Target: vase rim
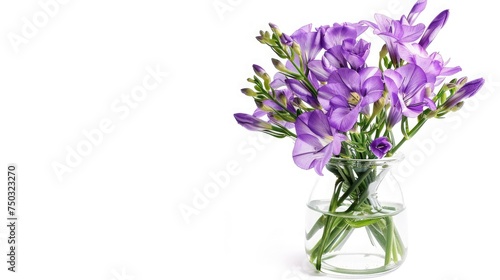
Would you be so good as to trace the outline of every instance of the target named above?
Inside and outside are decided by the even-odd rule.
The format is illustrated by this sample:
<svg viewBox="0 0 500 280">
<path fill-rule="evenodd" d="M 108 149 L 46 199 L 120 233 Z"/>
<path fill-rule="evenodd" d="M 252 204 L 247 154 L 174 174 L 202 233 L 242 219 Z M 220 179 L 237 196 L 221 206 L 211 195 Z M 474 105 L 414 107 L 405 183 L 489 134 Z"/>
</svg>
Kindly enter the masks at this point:
<svg viewBox="0 0 500 280">
<path fill-rule="evenodd" d="M 402 161 L 404 158 L 404 154 L 400 153 L 397 153 L 397 154 L 390 157 L 379 158 L 375 159 L 362 159 L 350 158 L 333 157 L 329 160 L 331 161 L 336 162 L 349 162 L 370 163 L 394 163 Z"/>
</svg>

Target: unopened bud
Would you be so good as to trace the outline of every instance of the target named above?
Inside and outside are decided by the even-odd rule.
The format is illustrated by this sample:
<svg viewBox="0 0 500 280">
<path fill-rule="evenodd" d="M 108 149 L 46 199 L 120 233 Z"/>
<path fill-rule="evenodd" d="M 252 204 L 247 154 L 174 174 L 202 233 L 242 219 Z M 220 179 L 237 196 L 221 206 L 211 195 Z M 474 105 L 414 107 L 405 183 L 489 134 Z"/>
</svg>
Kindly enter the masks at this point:
<svg viewBox="0 0 500 280">
<path fill-rule="evenodd" d="M 380 56 L 381 58 L 385 57 L 388 53 L 387 45 L 384 45 L 381 50 L 380 52 Z"/>
<path fill-rule="evenodd" d="M 462 87 L 464 85 L 468 82 L 468 78 L 466 77 L 462 77 L 464 78 L 461 78 L 455 83 L 459 86 L 457 87 Z"/>
<path fill-rule="evenodd" d="M 278 26 L 272 23 L 269 23 L 269 25 L 274 34 L 277 34 L 275 35 L 279 37 L 278 38 L 282 35 L 282 33 L 278 27 Z"/>
<path fill-rule="evenodd" d="M 264 79 L 264 75 L 267 74 L 264 69 L 260 66 L 255 64 L 252 65 L 254 71 L 257 76 L 259 76 L 259 77 Z"/>
<path fill-rule="evenodd" d="M 275 60 L 273 57 L 272 62 L 274 66 L 277 70 L 286 72 L 289 70 L 286 67 L 280 60 L 276 59 Z"/>
<path fill-rule="evenodd" d="M 458 111 L 463 107 L 464 103 L 463 101 L 460 102 L 456 104 L 458 105 L 456 105 L 450 109 L 453 113 L 454 112 Z"/>
<path fill-rule="evenodd" d="M 256 100 L 255 102 L 257 107 L 263 111 L 268 112 L 272 112 L 275 110 L 263 102 L 259 101 Z"/>
<path fill-rule="evenodd" d="M 246 95 L 249 96 L 257 96 L 257 93 L 253 90 L 249 88 L 243 88 L 245 89 L 241 89 L 241 92 Z"/>
<path fill-rule="evenodd" d="M 438 111 L 434 110 L 436 111 L 431 111 L 425 115 L 426 120 L 427 119 L 430 119 L 436 117 L 438 113 Z"/>
<path fill-rule="evenodd" d="M 295 53 L 300 56 L 302 52 L 301 53 L 301 49 L 299 45 L 295 42 L 292 43 L 292 48 Z"/>
<path fill-rule="evenodd" d="M 388 92 L 384 90 L 382 97 L 375 102 L 373 108 L 373 116 L 377 116 L 382 110 L 385 107 L 386 103 L 387 96 Z"/>
</svg>

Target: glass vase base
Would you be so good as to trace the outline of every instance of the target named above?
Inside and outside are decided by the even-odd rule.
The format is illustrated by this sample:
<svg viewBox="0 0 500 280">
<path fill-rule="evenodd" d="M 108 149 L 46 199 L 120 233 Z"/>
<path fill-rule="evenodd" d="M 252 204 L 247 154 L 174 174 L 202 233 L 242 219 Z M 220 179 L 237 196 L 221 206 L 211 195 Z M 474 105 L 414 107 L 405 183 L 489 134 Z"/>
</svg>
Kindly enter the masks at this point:
<svg viewBox="0 0 500 280">
<path fill-rule="evenodd" d="M 324 256 L 320 272 L 330 276 L 341 278 L 354 279 L 368 278 L 377 277 L 392 272 L 401 266 L 404 261 L 404 259 L 397 263 L 392 263 L 388 265 L 384 265 L 385 259 L 384 255 L 377 254 L 355 253 L 348 254 L 333 254 L 329 256 Z M 364 266 L 356 266 L 360 263 Z M 313 267 L 315 265 L 309 264 Z"/>
</svg>

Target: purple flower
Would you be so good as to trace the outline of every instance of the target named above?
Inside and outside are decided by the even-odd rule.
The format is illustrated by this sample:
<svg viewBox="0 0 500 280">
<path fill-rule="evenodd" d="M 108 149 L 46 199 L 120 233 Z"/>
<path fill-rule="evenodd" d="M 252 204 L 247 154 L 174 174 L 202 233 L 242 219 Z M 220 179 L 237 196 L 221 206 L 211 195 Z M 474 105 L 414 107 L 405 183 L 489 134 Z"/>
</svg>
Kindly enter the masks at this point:
<svg viewBox="0 0 500 280">
<path fill-rule="evenodd" d="M 459 66 L 455 67 L 446 67 L 447 62 L 444 62 L 443 58 L 439 53 L 435 52 L 429 55 L 425 49 L 420 45 L 415 43 L 404 48 L 399 49 L 399 53 L 402 59 L 410 63 L 414 64 L 418 66 L 426 73 L 427 81 L 431 87 L 432 90 L 443 82 L 446 76 L 450 76 L 457 73 L 461 71 L 461 69 Z"/>
<path fill-rule="evenodd" d="M 319 103 L 317 98 L 313 96 L 313 95 L 305 85 L 301 82 L 297 80 L 293 79 L 286 79 L 285 82 L 286 86 L 301 99 L 310 105 L 314 108 L 320 108 L 320 103 Z"/>
<path fill-rule="evenodd" d="M 365 32 L 368 27 L 362 24 L 356 23 L 348 23 L 340 24 L 336 23 L 331 27 L 327 28 L 321 42 L 322 46 L 325 50 L 329 50 L 331 47 L 342 45 L 344 41 L 349 39 L 354 40 L 363 33 Z"/>
<path fill-rule="evenodd" d="M 410 12 L 407 18 L 408 22 L 411 24 L 413 24 L 420 13 L 425 9 L 427 2 L 426 0 L 420 0 L 415 3 Z"/>
<path fill-rule="evenodd" d="M 371 104 L 380 99 L 383 93 L 384 87 L 381 77 L 380 69 L 374 68 L 364 68 L 359 73 L 351 69 L 345 68 L 341 68 L 331 74 L 328 84 L 319 89 L 318 96 L 323 105 L 327 99 L 330 103 L 330 112 L 329 117 L 332 127 L 340 131 L 345 132 L 353 128 L 357 121 L 359 113 L 369 114 L 367 105 Z"/>
<path fill-rule="evenodd" d="M 389 129 L 391 127 L 401 120 L 402 115 L 409 117 L 416 117 L 423 112 L 425 106 L 435 110 L 436 108 L 434 102 L 426 96 L 427 80 L 426 73 L 418 66 L 414 64 L 407 64 L 395 70 L 388 69 L 384 73 L 384 78 L 386 85 L 391 97 L 391 111 L 389 116 L 388 125 Z"/>
<path fill-rule="evenodd" d="M 234 116 L 237 122 L 244 127 L 249 130 L 254 131 L 265 131 L 270 130 L 272 129 L 272 125 L 253 116 L 248 114 L 242 113 L 235 113 Z"/>
<path fill-rule="evenodd" d="M 293 151 L 293 159 L 297 166 L 303 169 L 309 169 L 314 168 L 317 174 L 322 175 L 322 170 L 332 156 L 340 154 L 341 148 L 341 143 L 348 139 L 345 135 L 338 132 L 330 127 L 327 116 L 321 110 L 316 110 L 304 113 L 300 115 L 295 124 L 297 137 Z"/>
<path fill-rule="evenodd" d="M 454 94 L 450 97 L 446 101 L 443 105 L 444 110 L 445 109 L 450 109 L 454 107 L 460 102 L 465 99 L 469 98 L 475 95 L 481 88 L 484 84 L 485 80 L 481 78 L 468 82 L 463 86 Z"/>
<path fill-rule="evenodd" d="M 424 33 L 419 43 L 424 49 L 426 49 L 446 23 L 449 15 L 449 10 L 444 10 L 446 11 L 441 12 L 430 24 L 427 29 Z"/>
<path fill-rule="evenodd" d="M 318 31 L 312 31 L 312 24 L 304 26 L 292 34 L 291 37 L 300 47 L 302 54 L 303 61 L 306 63 L 316 58 L 321 49 L 321 43 L 322 33 L 321 29 Z"/>
<path fill-rule="evenodd" d="M 293 42 L 293 38 L 288 35 L 284 33 L 280 36 L 280 41 L 283 45 L 292 46 Z"/>
<path fill-rule="evenodd" d="M 370 144 L 370 149 L 374 155 L 378 158 L 382 158 L 391 150 L 392 146 L 392 145 L 388 139 L 389 138 L 384 137 L 380 137 L 376 139 Z"/>
<path fill-rule="evenodd" d="M 421 37 L 425 29 L 425 24 L 419 24 L 413 25 L 416 18 L 425 7 L 427 2 L 421 0 L 416 3 L 409 14 L 408 19 L 404 16 L 399 20 L 395 20 L 384 15 L 378 14 L 375 15 L 376 23 L 368 21 L 363 21 L 361 22 L 373 28 L 374 32 L 385 41 L 392 63 L 398 66 L 400 61 L 399 48 L 403 48 L 408 44 L 415 42 Z"/>
<path fill-rule="evenodd" d="M 252 66 L 254 71 L 256 75 L 262 78 L 266 75 L 267 75 L 266 71 L 260 66 L 256 64 L 253 64 Z"/>
</svg>

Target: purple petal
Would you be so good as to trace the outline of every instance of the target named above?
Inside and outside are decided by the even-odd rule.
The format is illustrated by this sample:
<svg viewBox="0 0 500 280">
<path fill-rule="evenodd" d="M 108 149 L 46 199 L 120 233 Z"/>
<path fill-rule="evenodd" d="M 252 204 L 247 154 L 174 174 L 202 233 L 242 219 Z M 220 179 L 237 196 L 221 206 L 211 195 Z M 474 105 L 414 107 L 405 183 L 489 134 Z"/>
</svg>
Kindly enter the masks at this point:
<svg viewBox="0 0 500 280">
<path fill-rule="evenodd" d="M 310 169 L 314 167 L 316 171 L 319 175 L 322 175 L 322 170 L 334 153 L 340 154 L 341 142 L 346 140 L 345 136 L 336 132 L 332 133 L 327 117 L 322 111 L 316 110 L 315 111 L 303 113 L 297 120 L 296 125 L 297 139 L 296 139 L 292 155 L 293 155 L 293 159 L 297 166 L 304 169 Z"/>
<path fill-rule="evenodd" d="M 330 102 L 334 97 L 336 92 L 335 90 L 335 86 L 332 84 L 327 84 L 318 89 L 318 99 L 323 109 L 328 110 L 329 110 L 330 106 Z"/>
<path fill-rule="evenodd" d="M 436 18 L 432 21 L 423 35 L 419 43 L 425 50 L 435 38 L 439 32 L 443 27 L 446 23 L 449 15 L 449 12 L 450 11 L 446 10 L 437 15 Z"/>
<path fill-rule="evenodd" d="M 340 85 L 344 88 L 342 93 L 346 96 L 349 96 L 344 94 L 346 90 L 348 94 L 353 91 L 358 93 L 361 92 L 360 87 L 360 75 L 354 70 L 346 68 L 342 68 L 332 73 L 330 77 L 329 82 L 334 83 L 336 83 Z"/>
<path fill-rule="evenodd" d="M 447 109 L 451 108 L 455 106 L 460 102 L 475 95 L 481 88 L 484 84 L 485 80 L 482 78 L 468 82 L 462 87 L 446 101 L 443 105 L 444 108 Z"/>
<path fill-rule="evenodd" d="M 326 71 L 324 67 L 323 66 L 323 62 L 319 60 L 314 60 L 310 62 L 309 61 L 308 66 L 309 70 L 315 75 L 317 79 L 324 82 L 325 81 L 327 81 L 330 74 L 330 72 Z"/>
<path fill-rule="evenodd" d="M 364 82 L 363 87 L 365 89 L 366 93 L 362 100 L 362 102 L 360 103 L 363 107 L 367 105 L 375 102 L 381 98 L 383 94 L 384 88 L 384 84 L 382 81 L 381 77 L 378 77 L 374 76 L 376 77 L 371 77 Z"/>
<path fill-rule="evenodd" d="M 354 126 L 356 124 L 361 107 L 359 105 L 354 108 L 350 110 L 346 108 L 338 108 L 332 111 L 329 117 L 330 122 L 333 127 L 339 131 L 344 132 L 351 130 Z"/>
<path fill-rule="evenodd" d="M 408 20 L 410 24 L 413 24 L 420 13 L 425 9 L 427 2 L 426 0 L 419 0 L 412 8 L 408 16 Z"/>
<path fill-rule="evenodd" d="M 287 87 L 301 98 L 306 101 L 308 97 L 312 95 L 311 94 L 307 88 L 300 82 L 298 80 L 292 79 L 287 79 L 286 78 L 285 83 Z"/>
<path fill-rule="evenodd" d="M 311 112 L 308 122 L 308 126 L 312 132 L 322 138 L 333 135 L 332 134 L 332 133 L 328 120 L 327 116 L 322 112 L 318 110 L 316 110 Z"/>
<path fill-rule="evenodd" d="M 425 72 L 418 66 L 414 64 L 407 64 L 395 70 L 404 78 L 403 83 L 401 91 L 405 93 L 414 93 L 418 91 L 426 84 L 427 80 Z"/>
<path fill-rule="evenodd" d="M 285 75 L 283 73 L 279 72 L 277 72 L 274 77 L 274 79 L 270 84 L 271 87 L 275 89 L 277 89 L 286 85 L 285 80 L 287 79 Z"/>
<path fill-rule="evenodd" d="M 376 139 L 370 144 L 370 149 L 373 153 L 373 154 L 379 158 L 383 158 L 391 149 L 392 145 L 388 139 L 389 138 L 384 137 L 380 137 Z"/>
<path fill-rule="evenodd" d="M 335 46 L 341 45 L 345 39 L 355 39 L 358 35 L 356 29 L 351 26 L 343 25 L 337 25 L 327 29 L 324 35 L 322 44 L 323 48 L 327 50 Z"/>
<path fill-rule="evenodd" d="M 249 130 L 256 131 L 261 131 L 270 130 L 272 129 L 272 125 L 259 119 L 254 116 L 248 114 L 240 113 L 236 113 L 238 114 L 234 114 L 234 116 L 237 122 L 244 127 Z"/>
</svg>

